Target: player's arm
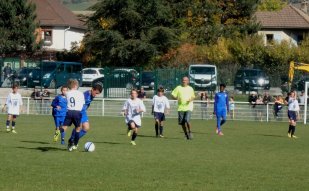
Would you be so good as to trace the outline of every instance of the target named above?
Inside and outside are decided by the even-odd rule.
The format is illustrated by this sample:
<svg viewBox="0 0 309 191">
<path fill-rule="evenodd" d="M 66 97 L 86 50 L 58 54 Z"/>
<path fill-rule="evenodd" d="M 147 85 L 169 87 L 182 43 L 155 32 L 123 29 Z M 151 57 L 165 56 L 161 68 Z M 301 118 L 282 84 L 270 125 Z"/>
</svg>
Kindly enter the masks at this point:
<svg viewBox="0 0 309 191">
<path fill-rule="evenodd" d="M 11 98 L 9 94 L 4 105 L 2 109 L 2 113 L 3 112 L 5 111 L 7 106 L 10 102 Z"/>
<path fill-rule="evenodd" d="M 214 109 L 213 114 L 217 115 L 216 114 L 216 111 L 218 98 L 217 94 L 215 94 L 214 103 Z"/>
<path fill-rule="evenodd" d="M 123 106 L 122 111 L 123 115 L 126 115 L 124 116 L 128 115 L 128 101 L 126 101 Z"/>
<path fill-rule="evenodd" d="M 23 103 L 22 98 L 23 97 L 19 96 L 19 101 L 20 109 L 20 113 L 24 112 L 23 111 L 23 107 L 22 109 Z"/>
<path fill-rule="evenodd" d="M 172 92 L 171 94 L 173 99 L 177 100 L 178 98 L 178 87 L 176 87 Z"/>
<path fill-rule="evenodd" d="M 51 104 L 51 105 L 53 108 L 57 108 L 59 111 L 61 108 L 59 105 L 59 98 L 57 95 L 53 100 Z"/>
<path fill-rule="evenodd" d="M 228 93 L 226 97 L 226 102 L 227 112 L 231 111 L 228 109 L 230 109 L 229 106 L 229 98 Z"/>
<path fill-rule="evenodd" d="M 165 104 L 166 110 L 166 114 L 169 114 L 170 112 L 170 106 L 169 101 L 166 97 L 165 101 L 166 103 Z"/>
<path fill-rule="evenodd" d="M 140 108 L 136 111 L 139 113 L 146 112 L 146 109 L 144 104 L 141 100 L 139 107 Z"/>
</svg>

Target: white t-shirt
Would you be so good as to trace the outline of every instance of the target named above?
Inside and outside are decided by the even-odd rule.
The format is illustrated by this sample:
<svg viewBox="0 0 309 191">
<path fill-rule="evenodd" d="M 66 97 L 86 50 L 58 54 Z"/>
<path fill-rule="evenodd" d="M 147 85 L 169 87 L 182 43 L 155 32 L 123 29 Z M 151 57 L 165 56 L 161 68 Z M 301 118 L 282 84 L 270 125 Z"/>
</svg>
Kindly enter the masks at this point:
<svg viewBox="0 0 309 191">
<path fill-rule="evenodd" d="M 299 107 L 298 100 L 293 98 L 289 98 L 288 105 L 288 110 L 291 111 L 299 111 L 300 108 Z"/>
<path fill-rule="evenodd" d="M 125 120 L 126 124 L 127 123 L 131 120 L 132 120 L 137 124 L 135 125 L 141 126 L 141 112 L 139 113 L 135 110 L 140 109 L 144 111 L 142 112 L 146 112 L 146 109 L 144 103 L 143 105 L 143 101 L 138 98 L 134 100 L 130 99 L 126 100 L 126 101 L 123 106 L 123 110 L 128 112 L 127 113 Z"/>
<path fill-rule="evenodd" d="M 23 104 L 21 95 L 18 93 L 10 93 L 7 98 L 6 102 L 8 114 L 15 115 L 19 115 L 20 110 L 20 106 L 24 105 Z"/>
<path fill-rule="evenodd" d="M 153 109 L 154 112 L 158 112 L 163 113 L 165 112 L 165 109 L 170 109 L 170 105 L 168 99 L 167 100 L 166 96 L 161 96 L 161 97 L 156 95 L 153 97 L 153 101 L 152 103 L 154 108 Z"/>
<path fill-rule="evenodd" d="M 67 108 L 68 110 L 72 110 L 81 111 L 83 107 L 83 106 L 85 103 L 84 94 L 81 92 L 77 90 L 72 90 L 68 91 L 66 95 L 68 104 L 66 105 L 68 106 Z"/>
</svg>

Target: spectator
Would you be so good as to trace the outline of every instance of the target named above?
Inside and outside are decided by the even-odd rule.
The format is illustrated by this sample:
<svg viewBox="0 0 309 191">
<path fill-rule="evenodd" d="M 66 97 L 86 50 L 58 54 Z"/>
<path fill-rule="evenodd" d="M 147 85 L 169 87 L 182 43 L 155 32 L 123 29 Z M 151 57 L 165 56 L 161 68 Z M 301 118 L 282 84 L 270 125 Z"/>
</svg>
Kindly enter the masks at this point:
<svg viewBox="0 0 309 191">
<path fill-rule="evenodd" d="M 138 93 L 138 98 L 142 100 L 146 98 L 146 92 L 145 92 L 143 87 L 141 87 L 139 92 Z"/>
<path fill-rule="evenodd" d="M 13 72 L 11 67 L 11 63 L 7 63 L 7 64 L 4 68 L 3 70 L 4 80 L 9 77 L 10 77 L 10 76 Z"/>
<path fill-rule="evenodd" d="M 256 100 L 256 118 L 260 121 L 262 121 L 262 116 L 263 118 L 262 112 L 263 114 L 263 109 L 264 105 L 262 95 L 258 95 L 258 96 Z"/>
<path fill-rule="evenodd" d="M 282 108 L 284 103 L 283 99 L 281 95 L 277 95 L 279 96 L 276 96 L 276 98 L 274 106 L 274 115 L 277 120 L 279 118 L 279 114 Z"/>
<path fill-rule="evenodd" d="M 304 90 L 302 90 L 300 96 L 299 94 L 298 99 L 300 110 L 301 111 L 303 111 L 304 109 L 305 99 Z M 302 117 L 302 114 L 299 115 L 299 121 Z M 299 112 L 301 113 L 303 112 Z"/>
<path fill-rule="evenodd" d="M 234 98 L 235 97 L 231 96 L 229 102 L 230 107 L 229 105 L 230 113 L 230 115 L 231 119 L 234 119 L 235 115 L 235 103 Z"/>
<path fill-rule="evenodd" d="M 200 92 L 198 95 L 200 96 L 201 106 L 201 115 L 202 119 L 208 119 L 207 114 L 207 112 L 209 104 L 210 101 L 208 96 L 206 92 Z"/>
<path fill-rule="evenodd" d="M 249 96 L 248 100 L 251 110 L 251 116 L 255 116 L 256 115 L 256 111 L 255 111 L 257 96 L 256 97 L 256 92 L 251 92 Z"/>
<path fill-rule="evenodd" d="M 263 99 L 263 103 L 266 105 L 271 102 L 272 102 L 272 99 L 268 92 L 265 92 L 264 95 Z"/>
</svg>

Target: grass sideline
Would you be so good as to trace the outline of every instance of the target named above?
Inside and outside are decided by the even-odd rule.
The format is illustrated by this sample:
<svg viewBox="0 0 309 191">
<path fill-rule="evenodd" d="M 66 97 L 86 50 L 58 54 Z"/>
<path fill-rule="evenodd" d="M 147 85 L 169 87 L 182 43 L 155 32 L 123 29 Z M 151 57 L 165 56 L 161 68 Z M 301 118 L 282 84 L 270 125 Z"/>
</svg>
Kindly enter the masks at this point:
<svg viewBox="0 0 309 191">
<path fill-rule="evenodd" d="M 287 138 L 287 123 L 269 123 L 230 121 L 224 126 L 224 137 L 215 136 L 214 129 L 215 121 L 192 120 L 194 136 L 194 140 L 190 141 L 184 140 L 183 135 L 175 119 L 168 119 L 165 126 L 165 139 L 153 138 L 153 119 L 143 119 L 143 126 L 136 141 L 137 146 L 131 146 L 126 135 L 126 129 L 122 118 L 96 117 L 90 117 L 92 129 L 81 141 L 78 152 L 67 152 L 65 147 L 52 143 L 53 129 L 53 121 L 51 116 L 20 116 L 17 121 L 17 134 L 6 133 L 4 128 L 5 120 L 5 115 L 0 115 L 2 123 L 0 130 L 0 146 L 1 164 L 0 191 L 23 190 L 132 190 L 252 190 L 309 190 L 309 173 L 309 140 L 309 128 L 299 124 L 295 133 L 301 138 L 295 140 Z M 97 150 L 92 153 L 83 152 L 83 146 L 86 141 L 94 141 Z"/>
</svg>

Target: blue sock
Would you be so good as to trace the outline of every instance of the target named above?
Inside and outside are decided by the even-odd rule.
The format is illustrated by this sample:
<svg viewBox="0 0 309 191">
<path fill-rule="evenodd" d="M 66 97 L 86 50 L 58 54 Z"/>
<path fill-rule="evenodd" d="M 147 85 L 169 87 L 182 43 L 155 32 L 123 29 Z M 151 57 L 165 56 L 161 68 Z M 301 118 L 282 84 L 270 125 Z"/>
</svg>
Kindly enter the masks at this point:
<svg viewBox="0 0 309 191">
<path fill-rule="evenodd" d="M 61 136 L 61 141 L 64 141 L 65 139 L 65 135 L 66 133 L 63 128 L 60 128 Z"/>
<path fill-rule="evenodd" d="M 71 143 L 74 142 L 76 132 L 75 127 L 72 131 L 70 139 L 69 139 Z"/>
<path fill-rule="evenodd" d="M 80 134 L 79 136 L 80 132 L 76 132 L 75 130 L 74 144 L 74 145 L 78 145 Z"/>
<path fill-rule="evenodd" d="M 82 129 L 79 133 L 79 138 L 82 138 L 85 134 L 86 136 L 87 131 L 86 131 Z"/>
<path fill-rule="evenodd" d="M 10 126 L 10 121 L 8 119 L 6 122 L 6 126 Z"/>
<path fill-rule="evenodd" d="M 221 127 L 226 121 L 227 120 L 223 119 L 220 124 Z"/>
</svg>

